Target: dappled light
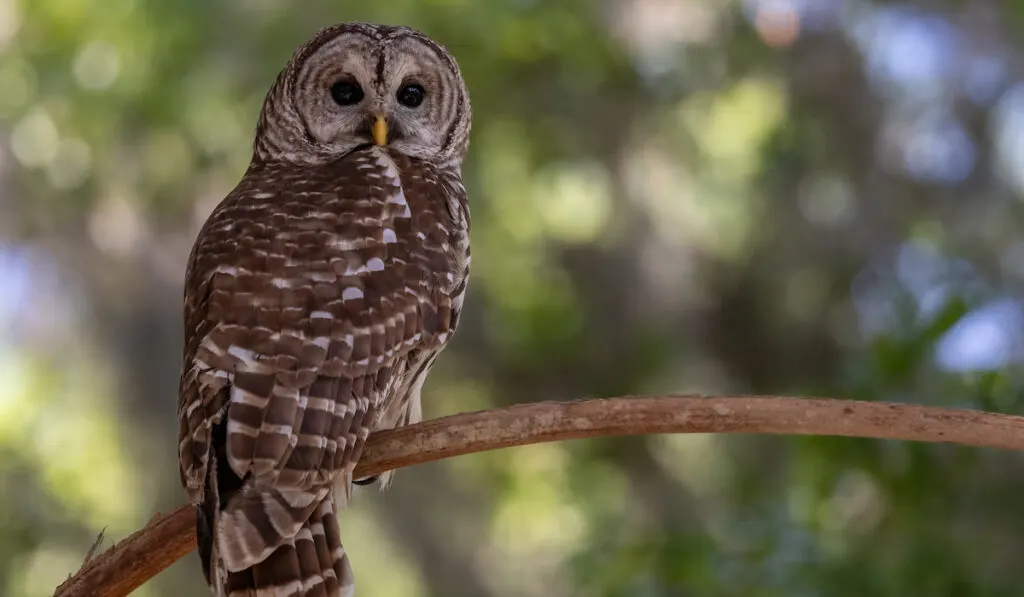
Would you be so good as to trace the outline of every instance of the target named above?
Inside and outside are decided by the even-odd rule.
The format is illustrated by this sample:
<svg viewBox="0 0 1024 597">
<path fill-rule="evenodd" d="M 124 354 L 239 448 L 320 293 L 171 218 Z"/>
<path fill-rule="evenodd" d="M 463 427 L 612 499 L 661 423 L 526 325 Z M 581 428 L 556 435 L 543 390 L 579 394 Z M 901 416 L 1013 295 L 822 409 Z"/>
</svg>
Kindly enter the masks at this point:
<svg viewBox="0 0 1024 597">
<path fill-rule="evenodd" d="M 380 3 L 176 2 L 157 0 L 0 0 L 0 596 L 43 597 L 77 569 L 102 529 L 105 547 L 186 501 L 178 478 L 175 412 L 182 353 L 181 295 L 186 259 L 203 220 L 246 171 L 263 96 L 294 47 L 319 28 L 345 19 L 410 24 L 444 44 L 458 59 L 474 105 L 471 144 L 463 170 L 472 213 L 473 268 L 460 328 L 423 389 L 425 418 L 536 401 L 648 393 L 772 393 L 901 402 L 1022 414 L 1024 337 L 1024 79 L 1019 71 L 1024 12 L 1018 3 L 806 0 L 413 1 Z M 867 439 L 693 434 L 567 441 L 469 455 L 401 470 L 386 493 L 362 487 L 340 519 L 342 536 L 359 580 L 359 597 L 477 597 L 735 595 L 1007 595 L 1018 585 L 1024 523 L 1017 497 L 1024 489 L 1016 453 Z M 194 553 L 135 592 L 146 597 L 207 594 Z"/>
</svg>

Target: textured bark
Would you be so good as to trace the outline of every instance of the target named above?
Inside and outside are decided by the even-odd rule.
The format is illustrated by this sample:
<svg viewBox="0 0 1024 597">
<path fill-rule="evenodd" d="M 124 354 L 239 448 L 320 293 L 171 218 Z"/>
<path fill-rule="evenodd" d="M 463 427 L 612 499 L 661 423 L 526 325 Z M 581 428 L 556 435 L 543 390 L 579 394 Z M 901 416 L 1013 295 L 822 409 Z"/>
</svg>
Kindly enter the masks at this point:
<svg viewBox="0 0 1024 597">
<path fill-rule="evenodd" d="M 389 470 L 487 450 L 569 439 L 667 433 L 741 433 L 842 436 L 945 443 L 1024 451 L 1024 417 L 974 411 L 901 404 L 769 396 L 652 396 L 611 398 L 571 402 L 540 402 L 454 415 L 372 435 L 367 443 L 355 477 L 371 476 Z M 185 506 L 167 515 L 158 515 L 145 527 L 89 562 L 56 590 L 55 597 L 123 597 L 196 547 L 194 508 Z"/>
</svg>

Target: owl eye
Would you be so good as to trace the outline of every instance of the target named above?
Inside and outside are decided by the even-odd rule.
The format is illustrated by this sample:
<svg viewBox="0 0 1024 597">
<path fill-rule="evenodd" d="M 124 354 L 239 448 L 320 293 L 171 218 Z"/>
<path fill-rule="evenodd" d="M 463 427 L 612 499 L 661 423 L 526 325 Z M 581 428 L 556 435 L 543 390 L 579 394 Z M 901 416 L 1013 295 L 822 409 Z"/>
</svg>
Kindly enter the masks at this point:
<svg viewBox="0 0 1024 597">
<path fill-rule="evenodd" d="M 335 83 L 331 86 L 330 91 L 332 98 L 338 105 L 347 106 L 358 104 L 363 99 L 364 94 L 360 86 L 352 80 L 343 80 Z"/>
<path fill-rule="evenodd" d="M 424 88 L 418 84 L 409 84 L 402 87 L 398 92 L 396 96 L 397 101 L 404 106 L 411 108 L 415 108 L 422 104 L 425 94 Z"/>
</svg>

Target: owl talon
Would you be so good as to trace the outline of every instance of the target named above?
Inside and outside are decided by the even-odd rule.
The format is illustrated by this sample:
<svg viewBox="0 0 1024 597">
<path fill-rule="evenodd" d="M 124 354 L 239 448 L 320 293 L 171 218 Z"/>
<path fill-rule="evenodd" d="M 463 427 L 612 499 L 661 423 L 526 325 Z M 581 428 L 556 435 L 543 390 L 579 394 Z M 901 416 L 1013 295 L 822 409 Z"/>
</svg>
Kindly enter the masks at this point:
<svg viewBox="0 0 1024 597">
<path fill-rule="evenodd" d="M 370 485 L 374 483 L 379 479 L 379 475 L 375 475 L 373 476 L 352 481 L 354 484 L 362 486 Z"/>
</svg>

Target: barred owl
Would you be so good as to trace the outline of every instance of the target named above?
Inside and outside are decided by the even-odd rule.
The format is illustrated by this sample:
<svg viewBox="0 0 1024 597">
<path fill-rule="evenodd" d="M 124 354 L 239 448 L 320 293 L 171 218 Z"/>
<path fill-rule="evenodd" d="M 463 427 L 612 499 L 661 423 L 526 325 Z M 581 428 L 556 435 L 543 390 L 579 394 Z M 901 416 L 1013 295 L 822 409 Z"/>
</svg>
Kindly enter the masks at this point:
<svg viewBox="0 0 1024 597">
<path fill-rule="evenodd" d="M 268 91 L 258 122 L 251 163 L 240 182 L 213 211 L 196 239 L 187 266 L 184 296 L 184 351 L 178 403 L 180 472 L 183 485 L 197 512 L 197 535 L 204 576 L 217 596 L 349 596 L 355 592 L 352 572 L 340 539 L 336 512 L 350 500 L 352 488 L 354 469 L 370 431 L 419 422 L 421 388 L 430 368 L 458 325 L 469 269 L 469 212 L 460 167 L 468 148 L 471 114 L 468 93 L 455 60 L 443 47 L 411 28 L 345 22 L 323 29 L 295 51 Z"/>
</svg>

